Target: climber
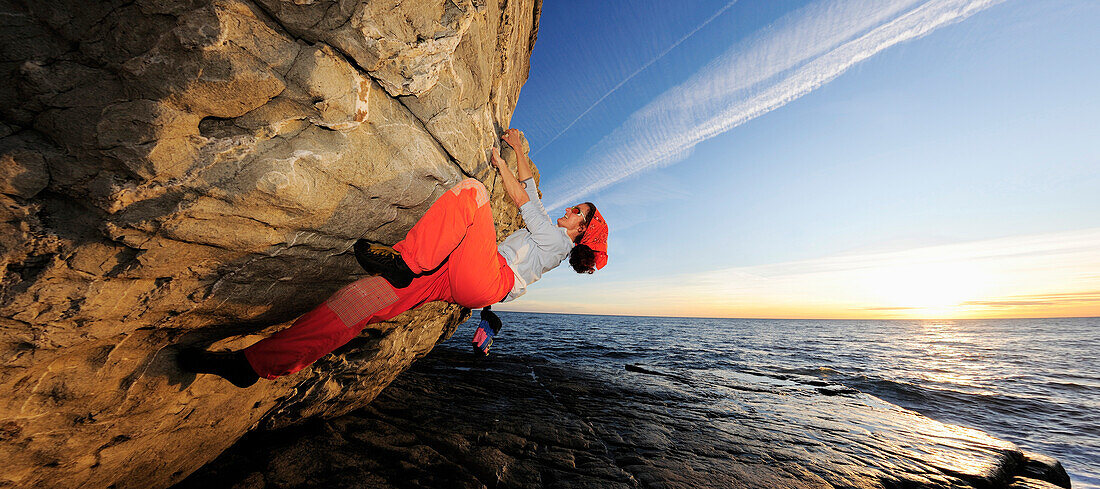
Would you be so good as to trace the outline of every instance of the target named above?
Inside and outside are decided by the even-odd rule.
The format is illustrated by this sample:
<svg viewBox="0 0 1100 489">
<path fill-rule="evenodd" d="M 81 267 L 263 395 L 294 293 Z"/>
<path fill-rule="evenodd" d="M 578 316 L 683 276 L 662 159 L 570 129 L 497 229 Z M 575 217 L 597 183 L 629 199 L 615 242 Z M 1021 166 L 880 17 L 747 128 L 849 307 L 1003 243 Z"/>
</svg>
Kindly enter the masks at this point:
<svg viewBox="0 0 1100 489">
<path fill-rule="evenodd" d="M 354 246 L 357 260 L 369 272 L 375 274 L 345 286 L 316 308 L 297 319 L 292 326 L 237 352 L 210 352 L 191 347 L 180 352 L 178 359 L 183 370 L 220 375 L 239 387 L 249 387 L 260 377 L 271 379 L 297 372 L 352 339 L 368 324 L 387 320 L 427 302 L 441 300 L 474 309 L 523 296 L 528 286 L 567 258 L 577 273 L 592 273 L 606 264 L 608 227 L 596 207 L 588 201 L 569 208 L 556 221 L 551 221 L 540 200 L 528 158 L 522 150 L 522 134 L 516 129 L 507 129 L 501 139 L 513 149 L 518 159 L 518 179 L 504 162 L 495 146 L 492 151 L 492 164 L 497 168 L 507 195 L 518 206 L 526 225 L 497 245 L 488 191 L 482 183 L 468 177 L 438 198 L 401 241 L 390 247 L 359 240 Z"/>
</svg>

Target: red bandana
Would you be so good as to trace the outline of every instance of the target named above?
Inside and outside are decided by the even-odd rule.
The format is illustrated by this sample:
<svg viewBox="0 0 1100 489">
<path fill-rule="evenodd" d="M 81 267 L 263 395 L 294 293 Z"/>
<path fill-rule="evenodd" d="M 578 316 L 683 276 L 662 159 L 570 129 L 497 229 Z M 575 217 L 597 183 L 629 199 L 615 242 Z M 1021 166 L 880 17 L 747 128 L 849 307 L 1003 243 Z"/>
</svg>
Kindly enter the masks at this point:
<svg viewBox="0 0 1100 489">
<path fill-rule="evenodd" d="M 587 227 L 585 232 L 579 244 L 589 246 L 595 253 L 595 269 L 600 269 L 607 264 L 607 241 L 609 229 L 604 219 L 598 210 L 593 209 L 595 213 Z"/>
</svg>

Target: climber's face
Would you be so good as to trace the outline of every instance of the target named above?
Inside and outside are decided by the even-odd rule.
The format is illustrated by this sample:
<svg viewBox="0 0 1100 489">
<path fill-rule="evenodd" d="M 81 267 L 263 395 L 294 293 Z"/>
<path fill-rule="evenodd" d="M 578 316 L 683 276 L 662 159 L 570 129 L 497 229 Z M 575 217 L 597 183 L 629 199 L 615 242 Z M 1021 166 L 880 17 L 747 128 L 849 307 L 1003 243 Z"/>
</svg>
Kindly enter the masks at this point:
<svg viewBox="0 0 1100 489">
<path fill-rule="evenodd" d="M 590 205 L 582 203 L 572 207 L 566 208 L 565 215 L 557 219 L 557 225 L 564 228 L 568 231 L 572 231 L 583 232 L 586 226 L 589 216 L 591 216 L 592 210 Z"/>
</svg>

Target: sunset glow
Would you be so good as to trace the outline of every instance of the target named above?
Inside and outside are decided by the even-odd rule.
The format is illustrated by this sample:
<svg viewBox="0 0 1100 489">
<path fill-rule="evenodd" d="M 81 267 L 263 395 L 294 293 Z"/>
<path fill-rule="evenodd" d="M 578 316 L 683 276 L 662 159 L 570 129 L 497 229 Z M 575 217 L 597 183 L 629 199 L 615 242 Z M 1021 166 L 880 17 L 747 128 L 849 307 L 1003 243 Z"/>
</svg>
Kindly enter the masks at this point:
<svg viewBox="0 0 1100 489">
<path fill-rule="evenodd" d="M 894 251 L 858 253 L 759 266 L 733 268 L 647 280 L 601 284 L 600 290 L 589 293 L 586 300 L 569 302 L 568 309 L 579 313 L 711 317 L 730 317 L 907 319 L 1090 316 L 1100 315 L 1100 228 L 1085 231 L 1013 237 Z M 550 289 L 531 293 L 539 298 L 512 310 L 559 311 L 569 289 Z"/>
</svg>

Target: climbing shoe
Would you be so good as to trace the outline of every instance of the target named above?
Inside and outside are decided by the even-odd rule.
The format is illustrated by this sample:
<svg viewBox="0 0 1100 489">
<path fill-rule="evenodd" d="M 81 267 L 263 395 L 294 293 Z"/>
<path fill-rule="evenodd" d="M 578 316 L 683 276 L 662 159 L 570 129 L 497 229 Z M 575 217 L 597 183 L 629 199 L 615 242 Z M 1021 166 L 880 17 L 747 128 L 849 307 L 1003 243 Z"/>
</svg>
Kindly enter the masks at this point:
<svg viewBox="0 0 1100 489">
<path fill-rule="evenodd" d="M 194 373 L 214 374 L 224 378 L 240 388 L 246 388 L 256 383 L 259 377 L 253 369 L 246 358 L 243 351 L 210 352 L 197 348 L 187 348 L 180 351 L 177 357 L 177 361 L 182 369 Z"/>
<path fill-rule="evenodd" d="M 408 286 L 416 275 L 408 267 L 398 252 L 387 246 L 360 239 L 354 244 L 354 251 L 356 259 L 363 269 L 370 273 L 383 276 L 394 288 L 403 288 Z"/>
<path fill-rule="evenodd" d="M 492 345 L 495 337 L 502 325 L 502 322 L 497 315 L 490 310 L 490 306 L 485 306 L 481 312 L 481 321 L 475 332 L 472 342 L 475 351 L 483 355 L 487 356 Z"/>
</svg>

